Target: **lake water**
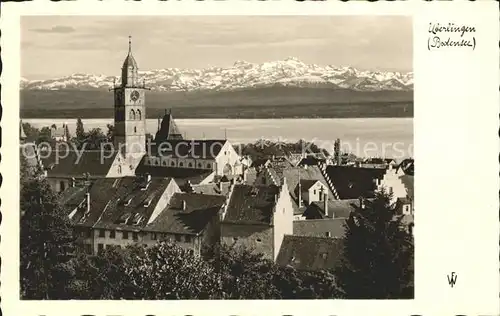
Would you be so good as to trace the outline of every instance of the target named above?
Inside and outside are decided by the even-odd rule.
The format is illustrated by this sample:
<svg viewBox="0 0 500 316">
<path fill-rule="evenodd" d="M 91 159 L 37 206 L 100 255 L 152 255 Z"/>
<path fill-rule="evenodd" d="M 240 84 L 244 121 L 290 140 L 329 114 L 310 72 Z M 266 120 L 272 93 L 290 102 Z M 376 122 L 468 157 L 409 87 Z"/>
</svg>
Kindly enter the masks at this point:
<svg viewBox="0 0 500 316">
<path fill-rule="evenodd" d="M 360 157 L 370 157 L 374 156 L 398 158 L 413 157 L 413 118 L 350 118 L 348 119 L 176 119 L 177 125 L 187 139 L 225 139 L 225 134 L 232 143 L 253 143 L 260 139 L 267 139 L 273 141 L 295 142 L 300 139 L 311 141 L 332 152 L 335 139 L 340 137 L 342 144 L 342 148 Z M 29 123 L 38 128 L 55 124 L 59 127 L 66 122 L 72 135 L 74 135 L 76 127 L 76 119 L 23 119 L 23 122 Z M 113 119 L 83 119 L 84 129 L 101 128 L 105 134 L 107 132 L 106 124 L 113 124 Z M 148 119 L 146 123 L 148 132 L 154 135 L 158 127 L 157 119 Z"/>
</svg>

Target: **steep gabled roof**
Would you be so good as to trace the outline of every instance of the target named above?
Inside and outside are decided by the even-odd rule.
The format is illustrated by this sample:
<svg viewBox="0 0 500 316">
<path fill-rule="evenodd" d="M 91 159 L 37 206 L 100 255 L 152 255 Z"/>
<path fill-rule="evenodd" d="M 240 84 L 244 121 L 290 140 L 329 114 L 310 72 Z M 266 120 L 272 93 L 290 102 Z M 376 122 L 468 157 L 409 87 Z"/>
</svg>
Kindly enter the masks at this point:
<svg viewBox="0 0 500 316">
<path fill-rule="evenodd" d="M 377 188 L 376 180 L 382 180 L 386 172 L 386 169 L 352 167 L 346 166 L 327 166 L 326 172 L 337 192 L 340 199 L 356 199 L 360 197 L 370 198 L 374 196 L 375 191 Z"/>
<path fill-rule="evenodd" d="M 328 238 L 304 236 L 299 236 L 285 235 L 276 260 L 277 264 L 284 266 L 291 266 L 299 270 L 304 270 L 313 271 L 334 269 L 339 264 L 343 249 L 343 243 L 341 239 Z"/>
<path fill-rule="evenodd" d="M 80 152 L 72 150 L 51 150 L 53 151 L 40 153 L 43 166 L 47 171 L 47 177 L 84 177 L 84 174 L 89 173 L 91 177 L 103 177 L 107 175 L 114 160 L 118 152 L 106 152 L 98 150 L 89 150 Z"/>
<path fill-rule="evenodd" d="M 344 237 L 345 230 L 344 225 L 346 218 L 335 218 L 333 219 L 330 218 L 326 219 L 297 220 L 293 222 L 293 234 L 299 236 L 307 236 L 326 237 L 328 232 L 331 237 L 340 238 Z"/>
<path fill-rule="evenodd" d="M 153 222 L 146 226 L 144 230 L 148 231 L 159 232 L 195 235 L 201 233 L 207 226 L 214 216 L 218 216 L 219 212 L 226 200 L 224 196 L 218 195 L 210 195 L 191 193 L 175 193 L 172 197 L 168 205 L 158 216 Z M 182 208 L 184 203 L 185 209 Z"/>
<path fill-rule="evenodd" d="M 92 193 L 97 190 L 102 191 L 108 191 L 110 194 L 102 213 L 94 225 L 97 228 L 118 228 L 134 230 L 138 230 L 145 226 L 149 219 L 160 198 L 165 191 L 172 180 L 171 178 L 152 178 L 148 184 L 147 179 L 138 177 L 126 177 L 124 178 L 117 178 L 112 182 L 99 180 L 94 183 L 91 192 L 91 201 L 92 199 Z"/>
<path fill-rule="evenodd" d="M 209 177 L 214 171 L 206 169 L 184 168 L 175 167 L 159 166 L 153 166 L 144 164 L 147 157 L 143 157 L 143 158 L 135 170 L 135 174 L 138 176 L 142 176 L 149 173 L 153 177 L 157 177 L 164 178 L 166 177 L 175 179 L 179 186 L 184 185 L 188 181 L 194 184 L 199 183 Z"/>
<path fill-rule="evenodd" d="M 166 113 L 163 118 L 160 125 L 155 137 L 155 142 L 160 143 L 167 140 L 183 139 L 182 135 L 171 113 Z"/>
<path fill-rule="evenodd" d="M 239 184 L 234 186 L 232 192 L 224 221 L 225 222 L 244 224 L 255 224 L 270 225 L 272 224 L 273 212 L 276 201 L 275 197 L 279 192 L 279 187 L 273 185 L 267 186 L 255 186 Z"/>
<path fill-rule="evenodd" d="M 325 216 L 324 203 L 323 201 L 316 202 L 312 202 L 306 209 L 302 215 L 308 219 L 336 218 L 345 218 L 349 216 L 352 211 L 356 210 L 359 206 L 359 199 L 349 199 L 347 200 L 328 200 L 328 216 Z"/>
</svg>

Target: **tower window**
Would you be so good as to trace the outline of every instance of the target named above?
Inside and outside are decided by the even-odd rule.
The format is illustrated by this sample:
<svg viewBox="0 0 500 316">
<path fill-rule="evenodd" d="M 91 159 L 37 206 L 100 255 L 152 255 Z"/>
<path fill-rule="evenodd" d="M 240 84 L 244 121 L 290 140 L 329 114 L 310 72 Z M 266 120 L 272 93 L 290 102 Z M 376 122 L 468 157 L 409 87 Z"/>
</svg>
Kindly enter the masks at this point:
<svg viewBox="0 0 500 316">
<path fill-rule="evenodd" d="M 179 162 L 179 167 L 183 167 L 183 163 L 181 162 Z"/>
<path fill-rule="evenodd" d="M 130 110 L 129 115 L 129 120 L 135 120 L 136 114 L 135 116 L 135 112 L 132 108 L 132 110 Z"/>
<path fill-rule="evenodd" d="M 175 162 L 173 160 L 171 163 L 171 166 L 175 166 Z"/>
<path fill-rule="evenodd" d="M 193 164 L 192 163 L 188 163 L 188 167 L 191 168 L 193 167 Z"/>
<path fill-rule="evenodd" d="M 137 133 L 137 129 L 134 125 L 134 133 Z"/>
<path fill-rule="evenodd" d="M 139 110 L 137 110 L 137 112 L 136 116 L 137 120 L 141 120 L 141 111 Z"/>
</svg>

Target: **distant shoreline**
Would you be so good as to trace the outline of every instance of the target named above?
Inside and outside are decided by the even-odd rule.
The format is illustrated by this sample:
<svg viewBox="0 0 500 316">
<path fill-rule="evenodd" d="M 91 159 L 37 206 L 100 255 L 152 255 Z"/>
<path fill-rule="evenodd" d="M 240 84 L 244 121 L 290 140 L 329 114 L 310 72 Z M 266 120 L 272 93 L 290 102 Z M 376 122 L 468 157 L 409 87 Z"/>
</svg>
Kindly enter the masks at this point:
<svg viewBox="0 0 500 316">
<path fill-rule="evenodd" d="M 304 104 L 282 105 L 258 106 L 253 105 L 249 106 L 204 106 L 153 108 L 147 108 L 147 119 L 156 119 L 163 116 L 167 108 L 172 111 L 175 118 L 180 119 L 264 119 L 305 118 L 309 119 L 316 118 L 413 118 L 413 102 L 381 102 L 376 103 L 336 104 Z M 49 109 L 41 107 L 37 109 L 31 108 L 21 108 L 20 113 L 20 117 L 25 119 L 34 118 L 53 118 L 57 119 L 61 118 L 104 119 L 112 119 L 114 116 L 113 108 L 71 108 Z"/>
</svg>

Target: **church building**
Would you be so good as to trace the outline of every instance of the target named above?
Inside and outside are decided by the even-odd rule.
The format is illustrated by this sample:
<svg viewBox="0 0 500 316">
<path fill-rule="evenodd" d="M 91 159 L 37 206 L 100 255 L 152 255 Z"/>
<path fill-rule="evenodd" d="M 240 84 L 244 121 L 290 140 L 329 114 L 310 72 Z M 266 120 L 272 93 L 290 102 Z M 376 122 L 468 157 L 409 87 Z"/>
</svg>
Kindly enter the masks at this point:
<svg viewBox="0 0 500 316">
<path fill-rule="evenodd" d="M 146 138 L 146 92 L 151 89 L 146 87 L 145 80 L 140 79 L 138 65 L 132 53 L 132 44 L 129 36 L 128 53 L 123 63 L 121 74 L 121 82 L 114 85 L 112 89 L 114 96 L 114 129 L 113 146 L 109 146 L 103 150 L 55 150 L 49 149 L 40 153 L 41 161 L 50 184 L 57 193 L 75 185 L 80 180 L 90 181 L 102 178 L 110 178 L 149 175 L 153 177 L 172 178 L 181 183 L 207 183 L 227 179 L 241 178 L 244 168 L 241 157 L 237 154 L 230 142 L 226 139 L 210 140 L 190 140 L 184 139 L 170 112 L 165 114 L 162 121 L 158 123 L 158 130 L 152 142 L 148 142 Z"/>
</svg>

